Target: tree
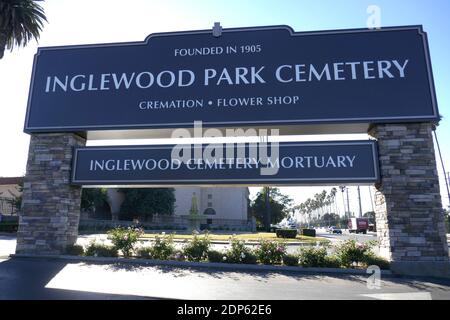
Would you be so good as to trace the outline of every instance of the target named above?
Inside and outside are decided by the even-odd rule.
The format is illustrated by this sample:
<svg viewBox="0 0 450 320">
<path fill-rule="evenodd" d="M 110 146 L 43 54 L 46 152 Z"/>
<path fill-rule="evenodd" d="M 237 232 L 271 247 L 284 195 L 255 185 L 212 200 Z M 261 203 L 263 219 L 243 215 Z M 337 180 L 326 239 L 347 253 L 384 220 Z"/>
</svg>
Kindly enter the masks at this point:
<svg viewBox="0 0 450 320">
<path fill-rule="evenodd" d="M 43 27 L 44 21 L 47 22 L 47 21 L 43 8 L 32 0 L 0 0 L 0 59 L 3 57 L 5 49 L 9 49 L 12 51 L 15 46 L 25 46 L 33 39 L 38 40 Z"/>
<path fill-rule="evenodd" d="M 15 207 L 16 211 L 20 211 L 21 210 L 22 202 L 22 198 L 24 186 L 24 177 L 25 179 L 24 175 L 18 184 L 18 186 L 17 190 L 19 191 L 19 195 L 18 196 L 14 196 L 13 203 L 13 204 Z"/>
<path fill-rule="evenodd" d="M 365 213 L 364 212 L 363 217 L 364 217 L 368 218 L 370 223 L 375 223 L 376 219 L 376 217 L 375 212 L 371 211 L 369 211 Z"/>
<path fill-rule="evenodd" d="M 102 188 L 83 188 L 81 195 L 81 210 L 89 212 L 95 212 L 97 208 L 102 208 L 106 206 L 109 206 L 107 200 L 107 193 L 106 189 Z"/>
<path fill-rule="evenodd" d="M 168 215 L 173 214 L 175 201 L 174 188 L 139 188 L 133 189 L 129 188 L 119 189 L 125 194 L 125 199 L 121 206 L 121 212 L 122 218 L 130 220 L 136 218 L 144 221 L 155 214 Z"/>
<path fill-rule="evenodd" d="M 278 188 L 263 188 L 257 195 L 255 199 L 252 204 L 252 211 L 259 225 L 265 225 L 266 207 L 266 193 L 268 189 L 270 215 L 270 223 L 273 224 L 279 223 L 281 221 L 289 215 L 292 201 L 287 195 L 283 195 Z"/>
</svg>

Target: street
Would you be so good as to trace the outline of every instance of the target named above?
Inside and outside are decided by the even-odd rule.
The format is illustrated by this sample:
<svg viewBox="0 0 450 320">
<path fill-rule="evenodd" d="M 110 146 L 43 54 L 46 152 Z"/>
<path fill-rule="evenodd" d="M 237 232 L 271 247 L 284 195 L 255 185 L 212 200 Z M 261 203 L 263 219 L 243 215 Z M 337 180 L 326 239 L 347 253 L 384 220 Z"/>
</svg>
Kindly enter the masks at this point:
<svg viewBox="0 0 450 320">
<path fill-rule="evenodd" d="M 327 232 L 325 228 L 319 228 L 321 229 L 316 229 L 316 236 L 326 238 L 330 240 L 334 243 L 337 240 L 347 240 L 351 239 L 355 240 L 359 243 L 364 243 L 370 241 L 377 240 L 377 237 L 376 232 L 369 232 L 366 234 L 360 234 L 350 233 L 349 234 L 347 230 L 341 230 L 344 232 L 341 234 L 332 234 Z"/>
<path fill-rule="evenodd" d="M 92 263 L 80 263 L 41 259 L 12 258 L 0 260 L 0 299 L 161 299 L 273 299 L 277 300 L 292 299 L 450 299 L 450 280 L 439 280 L 386 277 L 381 279 L 379 289 L 369 289 L 366 276 L 303 274 L 284 272 L 237 272 L 211 269 L 149 266 L 119 263 L 112 264 Z"/>
</svg>

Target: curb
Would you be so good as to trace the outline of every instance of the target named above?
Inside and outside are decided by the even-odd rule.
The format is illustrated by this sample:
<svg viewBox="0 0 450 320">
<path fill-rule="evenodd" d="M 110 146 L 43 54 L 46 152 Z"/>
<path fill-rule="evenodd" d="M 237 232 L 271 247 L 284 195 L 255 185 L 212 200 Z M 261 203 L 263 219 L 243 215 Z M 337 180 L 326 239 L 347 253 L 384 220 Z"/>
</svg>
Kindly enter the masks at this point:
<svg viewBox="0 0 450 320">
<path fill-rule="evenodd" d="M 257 265 L 224 263 L 202 262 L 193 262 L 166 260 L 141 259 L 139 258 L 134 259 L 126 258 L 102 257 L 87 257 L 64 255 L 44 255 L 22 254 L 11 254 L 10 258 L 45 259 L 78 262 L 111 263 L 120 263 L 146 265 L 157 266 L 166 266 L 192 268 L 199 268 L 222 269 L 236 271 L 236 270 L 249 271 L 266 271 L 303 273 L 313 273 L 349 275 L 366 275 L 368 274 L 365 269 L 352 269 L 330 268 L 309 268 L 289 266 Z M 386 276 L 395 276 L 390 270 L 381 270 L 381 275 Z"/>
</svg>

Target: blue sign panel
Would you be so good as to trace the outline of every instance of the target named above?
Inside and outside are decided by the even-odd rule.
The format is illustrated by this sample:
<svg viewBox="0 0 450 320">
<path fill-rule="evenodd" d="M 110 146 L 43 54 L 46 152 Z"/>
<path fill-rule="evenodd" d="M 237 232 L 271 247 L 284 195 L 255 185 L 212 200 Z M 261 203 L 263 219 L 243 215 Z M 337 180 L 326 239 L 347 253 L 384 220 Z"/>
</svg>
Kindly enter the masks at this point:
<svg viewBox="0 0 450 320">
<path fill-rule="evenodd" d="M 82 185 L 137 185 L 141 184 L 154 185 L 180 185 L 185 184 L 208 185 L 227 184 L 232 185 L 241 184 L 245 185 L 272 184 L 278 185 L 289 184 L 300 185 L 350 183 L 372 183 L 379 180 L 378 160 L 375 141 L 335 141 L 331 142 L 287 142 L 276 144 L 267 144 L 195 145 L 168 145 L 105 147 L 84 147 L 75 149 L 72 177 L 72 183 Z"/>
<path fill-rule="evenodd" d="M 204 126 L 242 126 L 307 124 L 320 123 L 437 121 L 438 116 L 426 34 L 420 26 L 384 28 L 377 30 L 359 29 L 317 32 L 295 32 L 287 26 L 224 29 L 220 36 L 209 30 L 187 32 L 152 34 L 144 42 L 39 48 L 35 57 L 25 125 L 25 132 L 58 132 L 152 128 L 192 127 L 195 120 L 202 120 Z"/>
</svg>

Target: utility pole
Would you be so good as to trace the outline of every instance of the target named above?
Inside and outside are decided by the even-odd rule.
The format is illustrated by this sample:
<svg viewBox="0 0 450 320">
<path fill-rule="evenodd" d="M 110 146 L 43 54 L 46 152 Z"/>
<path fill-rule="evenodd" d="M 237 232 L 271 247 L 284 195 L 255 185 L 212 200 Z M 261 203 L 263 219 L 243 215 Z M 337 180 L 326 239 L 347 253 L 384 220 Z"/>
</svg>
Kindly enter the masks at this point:
<svg viewBox="0 0 450 320">
<path fill-rule="evenodd" d="M 266 232 L 270 232 L 271 217 L 270 206 L 270 188 L 268 185 L 266 188 L 266 213 L 265 226 Z"/>
<path fill-rule="evenodd" d="M 361 219 L 362 215 L 362 211 L 361 198 L 360 191 L 360 187 L 358 184 L 357 188 L 358 194 L 359 210 L 359 216 Z"/>
<path fill-rule="evenodd" d="M 339 186 L 340 189 L 342 193 L 343 206 L 344 212 L 344 217 L 346 217 L 346 208 L 345 201 L 344 192 L 346 188 L 345 186 Z"/>
<path fill-rule="evenodd" d="M 348 187 L 346 187 L 347 201 L 347 210 L 350 218 L 351 213 L 350 215 L 350 212 L 349 198 L 349 194 L 348 191 L 349 193 Z"/>
<path fill-rule="evenodd" d="M 370 199 L 372 211 L 374 212 L 375 211 L 374 208 L 374 204 L 372 195 L 371 188 L 372 187 L 368 186 Z"/>
<path fill-rule="evenodd" d="M 447 178 L 446 176 L 447 182 L 447 184 L 450 184 L 450 172 L 447 172 Z M 450 210 L 450 194 L 448 199 L 449 203 L 448 207 Z"/>
<path fill-rule="evenodd" d="M 442 167 L 443 172 L 444 174 L 444 178 L 445 178 L 445 175 L 446 171 L 444 165 L 443 159 L 442 157 L 440 148 L 438 139 L 437 137 L 436 128 L 434 125 L 433 129 L 435 140 L 437 145 L 438 151 L 439 156 Z M 445 180 L 447 192 L 447 196 L 450 202 L 450 194 L 449 183 L 450 183 L 447 179 L 443 179 Z"/>
</svg>

